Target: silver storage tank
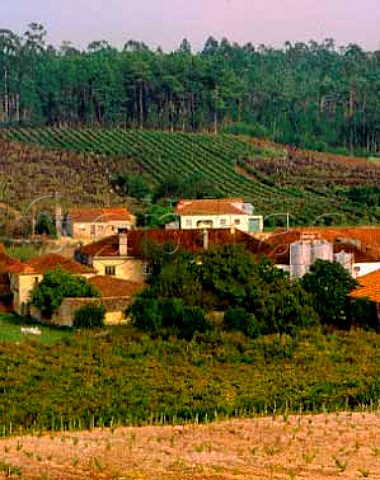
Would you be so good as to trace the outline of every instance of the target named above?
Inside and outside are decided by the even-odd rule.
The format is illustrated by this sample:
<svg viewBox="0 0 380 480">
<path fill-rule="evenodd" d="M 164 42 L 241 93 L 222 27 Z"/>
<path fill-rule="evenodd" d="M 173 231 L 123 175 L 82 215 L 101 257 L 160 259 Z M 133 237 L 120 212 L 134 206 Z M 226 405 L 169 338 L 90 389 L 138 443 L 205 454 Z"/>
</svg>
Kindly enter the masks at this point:
<svg viewBox="0 0 380 480">
<path fill-rule="evenodd" d="M 309 271 L 311 262 L 311 242 L 298 241 L 291 244 L 290 247 L 290 274 L 291 278 L 299 278 Z"/>
</svg>

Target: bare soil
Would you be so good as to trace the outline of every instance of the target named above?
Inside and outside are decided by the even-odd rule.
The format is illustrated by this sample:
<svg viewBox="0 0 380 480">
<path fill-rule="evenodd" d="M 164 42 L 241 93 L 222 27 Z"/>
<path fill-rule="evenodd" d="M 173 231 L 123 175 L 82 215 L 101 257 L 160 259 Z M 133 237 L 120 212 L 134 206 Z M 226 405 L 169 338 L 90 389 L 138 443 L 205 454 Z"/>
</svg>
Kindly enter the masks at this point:
<svg viewBox="0 0 380 480">
<path fill-rule="evenodd" d="M 342 479 L 347 480 L 365 478 L 380 480 L 380 413 L 353 413 L 342 412 L 334 414 L 279 416 L 218 422 L 205 425 L 118 428 L 71 433 L 66 432 L 37 436 L 25 436 L 0 440 L 0 478 L 20 478 L 34 480 L 76 480 L 96 479 L 133 480 L 168 479 L 201 480 L 300 479 L 321 480 Z"/>
</svg>

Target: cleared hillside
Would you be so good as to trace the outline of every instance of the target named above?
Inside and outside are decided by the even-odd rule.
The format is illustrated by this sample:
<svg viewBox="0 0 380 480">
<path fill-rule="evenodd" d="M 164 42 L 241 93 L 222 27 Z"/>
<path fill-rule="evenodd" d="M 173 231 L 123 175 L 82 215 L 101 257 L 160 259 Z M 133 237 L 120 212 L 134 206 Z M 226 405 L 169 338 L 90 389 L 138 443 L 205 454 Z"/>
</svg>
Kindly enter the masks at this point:
<svg viewBox="0 0 380 480">
<path fill-rule="evenodd" d="M 34 195 L 58 191 L 81 204 L 94 203 L 103 204 L 110 201 L 110 178 L 116 173 L 137 173 L 143 176 L 155 187 L 173 175 L 185 177 L 197 172 L 201 173 L 213 187 L 213 191 L 224 196 L 243 196 L 254 204 L 258 213 L 269 215 L 289 211 L 297 223 L 309 223 L 320 215 L 332 215 L 346 222 L 360 222 L 363 218 L 363 203 L 357 203 L 345 195 L 351 186 L 362 188 L 380 185 L 380 165 L 364 160 L 299 151 L 275 144 L 228 135 L 193 134 L 115 129 L 82 129 L 66 128 L 14 129 L 1 129 L 0 166 L 12 201 L 18 203 L 32 200 Z M 367 212 L 367 223 L 380 219 L 380 211 L 375 203 Z"/>
</svg>

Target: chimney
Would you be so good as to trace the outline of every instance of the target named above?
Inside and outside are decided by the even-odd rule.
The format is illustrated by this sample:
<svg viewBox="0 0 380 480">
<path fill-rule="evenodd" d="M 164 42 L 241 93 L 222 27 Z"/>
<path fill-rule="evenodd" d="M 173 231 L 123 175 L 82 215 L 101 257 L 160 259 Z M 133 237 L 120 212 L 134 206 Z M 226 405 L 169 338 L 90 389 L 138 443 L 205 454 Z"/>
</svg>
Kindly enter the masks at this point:
<svg viewBox="0 0 380 480">
<path fill-rule="evenodd" d="M 128 235 L 125 233 L 119 233 L 118 237 L 119 245 L 119 255 L 122 256 L 127 256 L 128 254 Z"/>
<path fill-rule="evenodd" d="M 208 231 L 207 229 L 203 229 L 202 233 L 202 237 L 203 249 L 206 250 L 208 249 L 209 241 L 209 236 Z"/>
</svg>

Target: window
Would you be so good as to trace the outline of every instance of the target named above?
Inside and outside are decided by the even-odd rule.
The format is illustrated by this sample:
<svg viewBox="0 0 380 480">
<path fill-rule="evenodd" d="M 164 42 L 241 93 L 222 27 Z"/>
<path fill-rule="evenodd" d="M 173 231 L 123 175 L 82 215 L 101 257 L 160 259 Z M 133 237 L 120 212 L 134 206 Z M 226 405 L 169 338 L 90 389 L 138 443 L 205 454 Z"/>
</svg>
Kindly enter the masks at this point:
<svg viewBox="0 0 380 480">
<path fill-rule="evenodd" d="M 223 226 L 227 225 L 226 224 L 226 219 L 221 219 L 220 221 L 220 225 Z"/>
<path fill-rule="evenodd" d="M 187 227 L 191 227 L 192 225 L 192 220 L 190 219 L 186 219 L 186 225 Z"/>
<path fill-rule="evenodd" d="M 236 225 L 240 225 L 240 219 L 235 219 L 234 224 Z"/>
<path fill-rule="evenodd" d="M 142 266 L 142 272 L 144 276 L 148 276 L 151 275 L 152 271 L 152 268 L 150 264 L 146 263 L 145 262 Z"/>
<path fill-rule="evenodd" d="M 115 275 L 116 271 L 116 267 L 111 265 L 112 266 L 105 266 L 105 275 Z"/>
<path fill-rule="evenodd" d="M 90 235 L 93 236 L 95 235 L 95 225 L 91 225 L 90 228 Z"/>
<path fill-rule="evenodd" d="M 39 278 L 38 277 L 34 277 L 34 283 L 36 286 L 39 282 Z"/>
</svg>

